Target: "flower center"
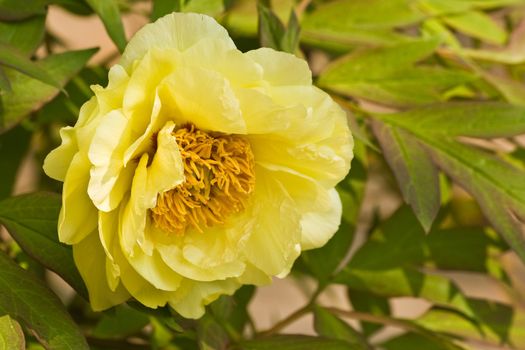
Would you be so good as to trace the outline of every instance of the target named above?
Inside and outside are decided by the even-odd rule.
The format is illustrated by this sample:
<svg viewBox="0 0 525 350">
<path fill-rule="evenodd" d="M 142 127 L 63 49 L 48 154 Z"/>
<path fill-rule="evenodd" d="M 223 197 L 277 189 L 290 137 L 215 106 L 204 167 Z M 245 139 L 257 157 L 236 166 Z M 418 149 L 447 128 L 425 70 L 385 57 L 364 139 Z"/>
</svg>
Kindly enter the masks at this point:
<svg viewBox="0 0 525 350">
<path fill-rule="evenodd" d="M 185 182 L 170 190 L 158 195 L 156 207 L 151 210 L 153 219 L 157 226 L 170 233 L 183 234 L 189 226 L 203 232 L 202 228 L 224 223 L 227 217 L 244 209 L 245 204 L 255 185 L 254 158 L 249 142 L 241 136 L 216 133 L 211 134 L 198 129 L 192 123 L 175 130 L 173 134 L 177 141 L 184 166 Z"/>
</svg>

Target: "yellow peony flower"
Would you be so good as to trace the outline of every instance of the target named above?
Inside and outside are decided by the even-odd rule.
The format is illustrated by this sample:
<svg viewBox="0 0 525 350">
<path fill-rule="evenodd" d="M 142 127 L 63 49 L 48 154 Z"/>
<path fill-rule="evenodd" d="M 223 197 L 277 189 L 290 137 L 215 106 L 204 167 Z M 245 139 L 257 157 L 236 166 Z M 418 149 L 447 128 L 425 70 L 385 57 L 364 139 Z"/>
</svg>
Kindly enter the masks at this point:
<svg viewBox="0 0 525 350">
<path fill-rule="evenodd" d="M 186 318 L 199 318 L 205 306 L 223 294 L 231 294 L 243 284 L 263 285 L 270 282 L 272 276 L 285 277 L 301 251 L 323 246 L 336 231 L 341 219 L 341 203 L 334 186 L 349 172 L 353 143 L 343 111 L 326 93 L 313 86 L 308 64 L 292 55 L 264 48 L 242 53 L 237 49 L 225 30 L 213 19 L 203 15 L 173 13 L 141 29 L 129 43 L 119 64 L 110 68 L 108 87 L 92 86 L 94 96 L 82 106 L 76 126 L 61 129 L 62 144 L 47 156 L 43 168 L 50 177 L 64 182 L 61 211 L 58 226 L 59 240 L 73 246 L 74 259 L 87 286 L 93 310 L 103 310 L 133 297 L 151 309 L 168 304 Z"/>
</svg>

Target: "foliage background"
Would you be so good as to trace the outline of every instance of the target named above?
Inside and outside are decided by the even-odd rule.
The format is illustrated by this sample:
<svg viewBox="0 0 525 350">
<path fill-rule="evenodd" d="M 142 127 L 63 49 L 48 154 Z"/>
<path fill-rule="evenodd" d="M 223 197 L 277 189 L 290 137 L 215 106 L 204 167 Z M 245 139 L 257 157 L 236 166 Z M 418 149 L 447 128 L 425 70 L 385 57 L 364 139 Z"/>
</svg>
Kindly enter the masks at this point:
<svg viewBox="0 0 525 350">
<path fill-rule="evenodd" d="M 519 0 L 394 0 L 278 1 L 202 0 L 156 1 L 93 0 L 0 0 L 0 221 L 4 226 L 0 248 L 0 349 L 173 349 L 452 349 L 525 349 L 525 284 L 524 277 L 525 161 L 525 120 L 525 1 Z M 265 45 L 304 57 L 311 64 L 316 84 L 329 92 L 347 110 L 357 149 L 350 174 L 338 187 L 344 206 L 343 222 L 336 236 L 323 248 L 302 254 L 289 278 L 268 290 L 243 287 L 234 297 L 223 297 L 211 305 L 201 321 L 184 320 L 167 309 L 147 310 L 132 302 L 101 313 L 92 313 L 85 298 L 85 288 L 72 261 L 70 249 L 56 241 L 60 185 L 42 175 L 42 158 L 59 143 L 58 131 L 61 126 L 75 123 L 80 106 L 90 97 L 89 84 L 105 84 L 108 66 L 117 60 L 127 40 L 120 16 L 133 16 L 143 24 L 171 11 L 201 12 L 214 16 L 226 27 L 241 51 Z M 54 30 L 53 11 L 61 11 L 102 21 L 115 47 L 94 59 L 95 49 L 78 50 L 78 42 L 69 43 Z M 304 302 L 288 312 L 278 301 L 287 292 L 280 288 L 293 284 Z M 261 322 L 255 306 L 284 308 L 273 312 L 280 317 Z M 64 298 L 64 285 L 51 278 L 46 269 L 55 271 L 76 293 Z M 21 173 L 30 177 L 32 194 L 20 195 Z M 409 305 L 418 309 L 410 314 L 404 309 Z M 299 319 L 308 328 L 293 327 Z"/>
</svg>

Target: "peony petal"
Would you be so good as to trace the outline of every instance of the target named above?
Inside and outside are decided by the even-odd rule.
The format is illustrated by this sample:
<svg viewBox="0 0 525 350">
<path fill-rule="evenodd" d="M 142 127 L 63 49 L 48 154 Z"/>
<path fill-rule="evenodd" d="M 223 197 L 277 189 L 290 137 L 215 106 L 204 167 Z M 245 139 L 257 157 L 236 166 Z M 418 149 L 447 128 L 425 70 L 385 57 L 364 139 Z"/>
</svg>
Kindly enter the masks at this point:
<svg viewBox="0 0 525 350">
<path fill-rule="evenodd" d="M 173 48 L 182 52 L 195 44 L 203 38 L 212 38 L 223 41 L 227 45 L 235 49 L 235 45 L 229 37 L 228 32 L 212 18 L 204 15 L 189 13 L 184 14 L 180 13 L 172 13 L 159 19 L 154 23 L 146 25 L 135 34 L 128 44 L 122 56 L 120 64 L 129 72 L 134 61 L 142 58 L 147 52 L 153 48 Z"/>
<path fill-rule="evenodd" d="M 113 292 L 105 277 L 100 274 L 106 271 L 105 265 L 106 257 L 98 236 L 95 231 L 77 244 L 73 245 L 73 254 L 76 265 L 87 287 L 91 306 L 94 311 L 100 311 L 121 303 L 128 299 L 131 296 L 123 286 L 119 286 Z"/>
<path fill-rule="evenodd" d="M 75 244 L 79 242 L 96 229 L 97 225 L 97 211 L 87 194 L 87 189 L 89 178 L 89 171 L 90 165 L 89 161 L 85 155 L 79 152 L 73 158 L 66 175 L 63 188 L 62 205 L 58 222 L 58 232 L 60 241 L 69 244 Z"/>
<path fill-rule="evenodd" d="M 298 58 L 294 55 L 278 51 L 268 48 L 260 48 L 255 50 L 249 51 L 245 54 L 255 62 L 261 65 L 263 69 L 263 79 L 273 85 L 312 85 L 312 79 L 311 72 L 306 61 Z"/>
<path fill-rule="evenodd" d="M 215 267 L 207 268 L 202 268 L 185 259 L 183 251 L 181 248 L 175 245 L 165 245 L 156 243 L 156 247 L 165 263 L 174 271 L 187 278 L 198 281 L 211 281 L 224 279 L 230 277 L 236 277 L 241 275 L 244 271 L 244 263 L 241 261 L 231 261 Z M 187 250 L 186 255 L 192 255 Z"/>
<path fill-rule="evenodd" d="M 164 84 L 158 91 L 163 105 L 172 110 L 178 111 L 174 119 L 179 125 L 190 122 L 201 129 L 229 133 L 242 134 L 246 133 L 246 126 L 240 112 L 239 103 L 228 80 L 217 72 L 195 67 L 182 67 L 165 79 Z"/>
<path fill-rule="evenodd" d="M 204 38 L 182 53 L 180 65 L 187 67 L 199 67 L 204 69 L 218 72 L 228 80 L 234 87 L 247 87 L 262 84 L 262 68 L 251 59 L 236 48 L 232 48 L 229 42 L 222 40 L 217 40 L 214 38 Z"/>
<path fill-rule="evenodd" d="M 115 260 L 119 266 L 121 279 L 122 283 L 131 295 L 134 298 L 147 307 L 154 308 L 165 305 L 173 293 L 172 291 L 167 291 L 156 288 L 139 274 L 135 270 L 129 263 L 120 249 L 115 249 L 114 254 Z"/>
<path fill-rule="evenodd" d="M 43 167 L 45 173 L 52 178 L 59 181 L 64 181 L 67 171 L 74 156 L 78 151 L 78 147 L 76 141 L 75 129 L 71 127 L 64 127 L 60 129 L 60 134 L 62 141 L 61 145 L 49 153 L 45 159 Z"/>
<path fill-rule="evenodd" d="M 222 295 L 231 295 L 241 286 L 234 278 L 221 281 L 205 282 L 196 282 L 185 279 L 180 288 L 169 301 L 169 305 L 183 317 L 196 319 L 202 317 L 205 311 L 204 307 L 217 299 Z"/>
<path fill-rule="evenodd" d="M 159 132 L 157 136 L 157 149 L 151 164 L 148 168 L 147 186 L 144 204 L 146 208 L 153 208 L 156 204 L 157 195 L 174 188 L 185 180 L 184 173 L 184 165 L 179 151 L 179 147 L 172 133 L 176 125 L 169 120 Z"/>
<path fill-rule="evenodd" d="M 291 119 L 289 128 L 265 135 L 248 135 L 257 163 L 268 167 L 275 166 L 289 169 L 321 182 L 325 188 L 334 187 L 348 172 L 352 156 L 353 140 L 348 128 L 344 111 L 325 93 L 315 88 L 302 87 L 288 89 L 280 88 L 271 90 L 273 101 L 281 105 L 288 101 L 289 105 L 304 104 L 308 113 L 304 115 L 300 114 Z"/>
<path fill-rule="evenodd" d="M 127 187 L 129 186 L 133 172 L 132 166 L 127 171 L 123 171 L 123 154 L 126 147 L 131 141 L 130 130 L 128 120 L 120 110 L 113 110 L 104 117 L 98 126 L 92 139 L 88 154 L 89 159 L 93 165 L 90 171 L 90 179 L 88 189 L 88 193 L 93 202 L 98 209 L 104 211 L 110 211 L 116 208 L 121 201 Z M 119 191 L 112 191 L 118 182 L 122 182 L 118 185 Z"/>
<path fill-rule="evenodd" d="M 333 235 L 337 230 L 341 221 L 342 207 L 338 192 L 332 188 L 327 190 L 312 179 L 293 171 L 276 167 L 270 168 L 272 178 L 278 180 L 284 187 L 286 191 L 295 202 L 295 206 L 302 215 L 301 220 L 302 233 L 301 238 L 301 246 L 303 250 L 317 248 L 325 244 Z"/>
<path fill-rule="evenodd" d="M 264 272 L 253 265 L 249 263 L 247 263 L 244 271 L 242 275 L 237 278 L 238 282 L 242 284 L 250 284 L 259 286 L 271 284 L 272 280 L 272 277 L 268 275 Z"/>
<path fill-rule="evenodd" d="M 306 115 L 306 108 L 299 104 L 288 106 L 283 106 L 276 103 L 262 90 L 258 88 L 236 88 L 235 93 L 240 102 L 240 106 L 246 125 L 248 134 L 271 134 L 280 132 L 280 131 L 289 129 L 292 120 L 301 115 Z"/>
<path fill-rule="evenodd" d="M 301 237 L 300 214 L 296 209 L 293 202 L 281 184 L 271 177 L 271 173 L 257 166 L 256 175 L 257 179 L 255 191 L 253 195 L 253 205 L 251 211 L 255 221 L 251 235 L 248 240 L 244 249 L 245 258 L 256 267 L 269 275 L 282 277 L 289 273 L 293 263 L 300 253 L 300 241 Z"/>
<path fill-rule="evenodd" d="M 341 201 L 337 192 L 335 189 L 327 190 L 330 201 L 330 206 L 324 210 L 313 211 L 305 213 L 301 219 L 302 235 L 301 242 L 301 246 L 303 250 L 318 248 L 324 245 L 332 237 L 339 227 L 341 221 L 342 207 Z"/>
</svg>

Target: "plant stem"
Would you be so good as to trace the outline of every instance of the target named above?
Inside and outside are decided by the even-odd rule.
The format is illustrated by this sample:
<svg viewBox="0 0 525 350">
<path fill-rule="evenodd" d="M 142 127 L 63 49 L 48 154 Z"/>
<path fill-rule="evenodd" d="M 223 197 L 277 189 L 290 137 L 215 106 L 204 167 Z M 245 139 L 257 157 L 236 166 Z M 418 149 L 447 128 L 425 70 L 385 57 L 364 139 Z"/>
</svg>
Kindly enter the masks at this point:
<svg viewBox="0 0 525 350">
<path fill-rule="evenodd" d="M 294 322 L 310 312 L 311 312 L 313 306 L 318 296 L 319 296 L 326 286 L 324 285 L 319 285 L 315 291 L 310 298 L 309 302 L 305 305 L 291 314 L 289 316 L 277 323 L 269 329 L 260 332 L 255 335 L 258 337 L 264 337 L 272 335 L 280 331 L 290 324 Z"/>
<path fill-rule="evenodd" d="M 418 332 L 422 331 L 420 327 L 407 321 L 390 317 L 354 311 L 343 310 L 338 308 L 332 307 L 325 307 L 325 309 L 339 316 L 347 317 L 352 319 L 390 326 L 404 329 L 409 331 Z"/>
</svg>

